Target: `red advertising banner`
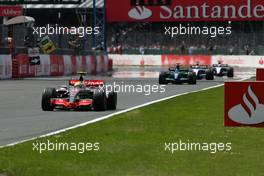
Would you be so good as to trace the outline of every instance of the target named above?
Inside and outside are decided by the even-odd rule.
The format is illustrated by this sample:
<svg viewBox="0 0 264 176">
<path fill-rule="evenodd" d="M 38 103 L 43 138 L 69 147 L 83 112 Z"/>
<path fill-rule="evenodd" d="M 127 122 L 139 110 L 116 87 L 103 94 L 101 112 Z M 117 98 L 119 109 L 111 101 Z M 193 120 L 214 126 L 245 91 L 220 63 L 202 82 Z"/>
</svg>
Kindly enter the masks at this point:
<svg viewBox="0 0 264 176">
<path fill-rule="evenodd" d="M 194 55 L 196 56 L 188 55 L 162 55 L 161 58 L 161 62 L 162 66 L 175 66 L 176 64 L 187 65 L 194 65 L 194 64 L 198 63 L 202 65 L 211 65 L 211 56 L 207 55 Z"/>
<path fill-rule="evenodd" d="M 64 65 L 63 56 L 61 55 L 50 55 L 50 61 L 51 67 L 50 71 L 51 69 L 50 73 L 51 71 L 51 76 L 63 76 L 64 74 Z"/>
<path fill-rule="evenodd" d="M 259 81 L 264 81 L 264 69 L 262 68 L 257 68 L 256 75 L 256 80 Z"/>
<path fill-rule="evenodd" d="M 160 6 L 156 5 L 161 1 L 156 0 L 125 0 L 120 1 L 114 0 L 107 0 L 107 18 L 108 22 L 125 22 L 146 21 L 150 22 L 181 21 L 235 21 L 258 20 L 264 20 L 264 1 L 260 0 L 237 0 L 233 1 L 227 0 L 214 0 L 216 1 L 208 0 L 195 1 L 187 0 L 171 0 L 171 6 Z M 139 6 L 133 6 L 134 3 L 139 4 Z"/>
<path fill-rule="evenodd" d="M 76 56 L 71 56 L 71 61 L 72 73 L 73 75 L 77 73 L 78 69 L 77 71 L 77 63 Z"/>
<path fill-rule="evenodd" d="M 225 126 L 245 126 L 264 127 L 264 94 L 263 90 L 264 86 L 264 82 L 226 82 L 225 85 Z"/>
<path fill-rule="evenodd" d="M 0 17 L 11 17 L 18 16 L 22 15 L 23 10 L 22 6 L 0 6 Z"/>
</svg>

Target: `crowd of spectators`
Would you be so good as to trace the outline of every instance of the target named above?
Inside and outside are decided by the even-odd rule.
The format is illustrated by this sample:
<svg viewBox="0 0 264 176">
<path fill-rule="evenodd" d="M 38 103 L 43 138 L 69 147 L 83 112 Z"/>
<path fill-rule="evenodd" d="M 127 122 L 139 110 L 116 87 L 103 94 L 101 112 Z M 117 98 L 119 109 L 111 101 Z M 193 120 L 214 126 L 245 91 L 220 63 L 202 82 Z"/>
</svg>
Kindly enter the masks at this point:
<svg viewBox="0 0 264 176">
<path fill-rule="evenodd" d="M 110 26 L 108 42 L 108 50 L 110 53 L 137 54 L 161 54 L 165 53 L 180 54 L 227 54 L 229 55 L 242 54 L 250 55 L 259 54 L 258 52 L 264 52 L 259 48 L 264 48 L 264 31 L 261 27 L 257 30 L 253 30 L 249 31 L 245 28 L 240 30 L 239 26 L 233 30 L 231 35 L 226 35 L 220 36 L 213 38 L 209 36 L 203 35 L 185 35 L 179 36 L 172 38 L 165 35 L 161 24 L 160 27 L 154 26 L 150 23 L 138 23 L 130 25 L 126 24 L 115 24 Z"/>
<path fill-rule="evenodd" d="M 194 54 L 215 54 L 238 55 L 240 54 L 245 55 L 264 54 L 264 22 L 260 25 L 261 22 L 256 22 L 257 24 L 246 22 L 238 22 L 235 24 L 232 23 L 232 35 L 224 35 L 213 38 L 208 35 L 179 35 L 173 38 L 164 34 L 164 26 L 171 25 L 175 25 L 175 23 L 171 24 L 157 23 L 120 23 L 108 24 L 107 39 L 107 50 L 109 53 L 124 54 L 187 54 L 191 55 Z M 90 48 L 97 50 L 103 50 L 103 44 L 95 48 L 92 48 L 92 37 L 80 38 L 77 36 L 49 36 L 56 46 L 58 48 L 80 50 L 82 49 L 86 51 Z M 27 47 L 29 46 L 26 38 L 21 37 L 21 33 L 25 34 L 29 33 L 26 29 L 15 28 L 13 32 L 14 39 L 9 37 L 7 30 L 3 30 L 4 28 L 0 27 L 0 34 L 1 38 L 0 43 L 0 48 L 11 48 L 12 40 L 15 40 L 17 46 L 22 46 Z M 209 23 L 200 25 L 204 26 L 216 25 Z M 198 24 L 191 24 L 195 26 Z"/>
</svg>

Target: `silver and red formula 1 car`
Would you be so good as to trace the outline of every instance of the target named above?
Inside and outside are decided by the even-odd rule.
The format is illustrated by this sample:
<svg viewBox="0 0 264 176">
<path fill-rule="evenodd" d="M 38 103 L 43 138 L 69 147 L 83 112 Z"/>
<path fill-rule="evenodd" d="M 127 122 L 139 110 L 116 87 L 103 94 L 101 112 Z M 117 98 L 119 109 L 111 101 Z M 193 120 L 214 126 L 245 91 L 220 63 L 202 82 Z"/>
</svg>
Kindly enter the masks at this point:
<svg viewBox="0 0 264 176">
<path fill-rule="evenodd" d="M 83 75 L 86 73 L 80 73 L 80 77 L 79 80 L 69 80 L 69 86 L 60 86 L 57 88 L 48 88 L 44 89 L 42 96 L 41 106 L 43 111 L 53 111 L 54 109 L 67 110 L 91 110 L 100 111 L 111 110 L 115 110 L 117 105 L 117 94 L 115 91 L 107 92 L 105 89 L 105 82 L 102 80 L 83 80 Z"/>
</svg>

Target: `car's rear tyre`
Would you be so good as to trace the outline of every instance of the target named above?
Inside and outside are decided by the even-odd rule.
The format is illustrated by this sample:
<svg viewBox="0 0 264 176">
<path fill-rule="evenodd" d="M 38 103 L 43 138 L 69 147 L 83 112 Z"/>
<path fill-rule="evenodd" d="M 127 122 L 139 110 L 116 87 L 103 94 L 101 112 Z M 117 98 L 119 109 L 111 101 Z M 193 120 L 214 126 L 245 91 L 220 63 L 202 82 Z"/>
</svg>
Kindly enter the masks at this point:
<svg viewBox="0 0 264 176">
<path fill-rule="evenodd" d="M 162 84 L 160 85 L 164 84 L 168 84 L 168 82 L 166 80 L 166 75 L 164 73 L 160 73 L 159 76 L 159 84 Z"/>
<path fill-rule="evenodd" d="M 54 88 L 46 88 L 43 93 L 42 96 L 41 106 L 43 111 L 52 111 L 54 110 L 54 106 L 51 104 L 51 100 L 52 98 L 56 98 L 57 92 L 56 94 L 56 89 Z"/>
<path fill-rule="evenodd" d="M 204 72 L 201 70 L 200 70 L 197 72 L 196 79 L 200 79 L 199 80 L 203 79 L 203 76 L 202 76 Z"/>
<path fill-rule="evenodd" d="M 107 105 L 107 109 L 110 110 L 116 110 L 117 104 L 117 93 L 114 91 L 113 91 L 108 94 Z"/>
<path fill-rule="evenodd" d="M 227 77 L 233 78 L 234 76 L 234 70 L 231 66 L 227 71 Z"/>
<path fill-rule="evenodd" d="M 196 74 L 194 73 L 189 73 L 188 76 L 188 84 L 196 84 L 197 82 Z"/>
<path fill-rule="evenodd" d="M 224 73 L 225 71 L 222 67 L 218 75 L 219 77 L 223 77 L 225 74 Z"/>
<path fill-rule="evenodd" d="M 105 91 L 101 90 L 95 90 L 93 96 L 93 109 L 96 111 L 105 111 L 107 108 L 107 102 L 106 95 Z"/>
<path fill-rule="evenodd" d="M 206 73 L 206 80 L 214 80 L 214 72 L 211 70 L 207 70 Z"/>
</svg>

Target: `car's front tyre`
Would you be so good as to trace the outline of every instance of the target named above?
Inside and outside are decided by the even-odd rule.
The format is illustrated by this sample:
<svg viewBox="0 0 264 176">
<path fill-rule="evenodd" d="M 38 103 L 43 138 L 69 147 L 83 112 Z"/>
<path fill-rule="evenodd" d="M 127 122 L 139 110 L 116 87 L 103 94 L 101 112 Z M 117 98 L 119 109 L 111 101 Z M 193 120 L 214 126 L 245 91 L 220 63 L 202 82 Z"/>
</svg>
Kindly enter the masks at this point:
<svg viewBox="0 0 264 176">
<path fill-rule="evenodd" d="M 232 78 L 234 77 L 234 70 L 231 66 L 227 71 L 227 77 Z"/>
<path fill-rule="evenodd" d="M 55 88 L 46 88 L 43 93 L 42 96 L 41 106 L 43 111 L 52 111 L 54 110 L 54 106 L 51 104 L 51 100 L 52 98 L 56 98 L 57 93 Z"/>
<path fill-rule="evenodd" d="M 159 76 L 159 84 L 164 85 L 164 84 L 168 84 L 167 80 L 166 82 L 166 77 L 165 73 L 160 73 Z"/>
<path fill-rule="evenodd" d="M 213 70 L 207 70 L 206 73 L 206 80 L 214 80 L 214 74 Z"/>
<path fill-rule="evenodd" d="M 196 74 L 194 73 L 189 73 L 188 76 L 188 84 L 196 84 L 197 82 Z"/>
</svg>

